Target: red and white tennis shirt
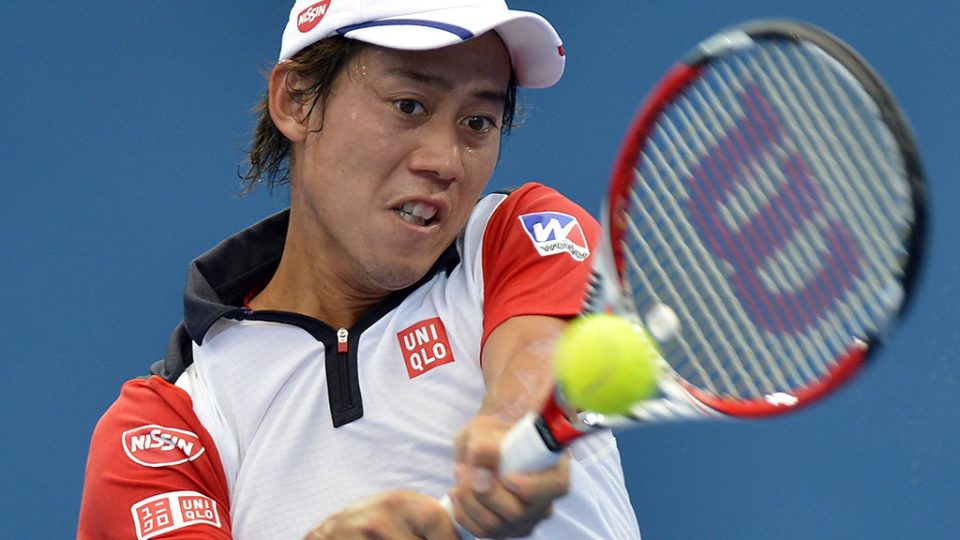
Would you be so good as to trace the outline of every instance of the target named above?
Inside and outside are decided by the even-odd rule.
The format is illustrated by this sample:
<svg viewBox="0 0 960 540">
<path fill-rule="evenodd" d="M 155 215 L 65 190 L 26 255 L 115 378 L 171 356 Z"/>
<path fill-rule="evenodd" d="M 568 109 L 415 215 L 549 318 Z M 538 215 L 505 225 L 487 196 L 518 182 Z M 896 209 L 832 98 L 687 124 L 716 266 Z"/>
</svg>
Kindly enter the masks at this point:
<svg viewBox="0 0 960 540">
<path fill-rule="evenodd" d="M 462 234 L 422 281 L 381 301 L 352 328 L 336 329 L 310 317 L 283 312 L 251 311 L 242 307 L 244 296 L 267 282 L 279 263 L 289 214 L 280 213 L 227 240 L 191 264 L 187 280 L 184 321 L 173 334 L 166 358 L 152 367 L 153 376 L 129 381 L 96 427 L 89 456 L 79 526 L 80 539 L 185 538 L 300 539 L 328 515 L 365 496 L 400 487 L 440 497 L 453 485 L 453 436 L 477 412 L 484 393 L 479 356 L 486 336 L 508 317 L 529 314 L 572 316 L 580 310 L 589 273 L 591 242 L 599 236 L 597 224 L 587 213 L 548 187 L 528 183 L 513 192 L 489 194 L 479 202 Z M 626 490 L 615 438 L 605 434 L 577 442 L 572 448 L 571 493 L 555 505 L 555 515 L 536 529 L 535 539 L 628 539 L 640 537 Z"/>
</svg>

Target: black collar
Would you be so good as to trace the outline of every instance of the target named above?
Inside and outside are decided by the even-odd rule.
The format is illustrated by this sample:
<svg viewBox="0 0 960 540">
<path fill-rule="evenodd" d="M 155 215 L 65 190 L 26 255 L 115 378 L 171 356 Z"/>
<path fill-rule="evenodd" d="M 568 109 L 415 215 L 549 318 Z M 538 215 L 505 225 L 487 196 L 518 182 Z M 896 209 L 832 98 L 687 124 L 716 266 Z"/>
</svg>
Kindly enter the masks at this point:
<svg viewBox="0 0 960 540">
<path fill-rule="evenodd" d="M 174 381 L 192 361 L 190 339 L 200 345 L 209 328 L 220 318 L 240 316 L 244 312 L 243 299 L 248 292 L 267 283 L 278 267 L 283 250 L 289 222 L 289 208 L 265 219 L 258 223 L 223 241 L 191 263 L 188 270 L 184 295 L 184 320 L 172 334 L 165 360 L 155 363 L 150 371 Z M 445 251 L 423 279 L 406 291 L 405 297 L 440 270 L 448 274 L 461 262 L 454 242 Z"/>
</svg>

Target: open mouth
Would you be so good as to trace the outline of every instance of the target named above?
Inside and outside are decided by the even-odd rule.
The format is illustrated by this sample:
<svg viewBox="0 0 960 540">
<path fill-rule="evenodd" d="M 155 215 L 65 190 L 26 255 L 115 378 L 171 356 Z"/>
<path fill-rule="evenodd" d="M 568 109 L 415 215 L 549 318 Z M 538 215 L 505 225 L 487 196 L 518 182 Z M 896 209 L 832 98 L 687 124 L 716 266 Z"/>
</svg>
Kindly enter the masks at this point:
<svg viewBox="0 0 960 540">
<path fill-rule="evenodd" d="M 397 208 L 393 209 L 400 217 L 409 223 L 419 226 L 428 226 L 436 222 L 436 216 L 438 211 L 437 207 L 427 203 L 421 202 L 408 202 Z"/>
</svg>

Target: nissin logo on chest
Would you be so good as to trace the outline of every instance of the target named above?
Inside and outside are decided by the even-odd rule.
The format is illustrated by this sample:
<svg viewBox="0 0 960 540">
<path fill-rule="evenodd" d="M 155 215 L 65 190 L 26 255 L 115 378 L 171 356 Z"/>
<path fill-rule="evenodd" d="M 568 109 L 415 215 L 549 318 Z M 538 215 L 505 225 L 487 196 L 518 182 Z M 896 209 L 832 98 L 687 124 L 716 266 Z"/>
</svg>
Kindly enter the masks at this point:
<svg viewBox="0 0 960 540">
<path fill-rule="evenodd" d="M 538 212 L 519 216 L 519 218 L 525 231 L 532 241 L 539 254 L 545 256 L 567 253 L 574 259 L 581 262 L 587 259 L 590 254 L 589 248 L 581 226 L 575 217 L 560 212 Z"/>
</svg>

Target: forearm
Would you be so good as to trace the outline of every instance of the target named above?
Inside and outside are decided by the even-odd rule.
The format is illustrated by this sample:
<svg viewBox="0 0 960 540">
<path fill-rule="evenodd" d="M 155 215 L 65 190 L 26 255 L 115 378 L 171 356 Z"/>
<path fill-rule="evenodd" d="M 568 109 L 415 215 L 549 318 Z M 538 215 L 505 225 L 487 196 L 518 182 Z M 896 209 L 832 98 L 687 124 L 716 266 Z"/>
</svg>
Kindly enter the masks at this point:
<svg viewBox="0 0 960 540">
<path fill-rule="evenodd" d="M 554 343 L 566 326 L 567 322 L 553 317 L 539 316 L 523 316 L 509 320 L 491 334 L 483 353 L 483 372 L 487 390 L 479 413 L 494 416 L 511 424 L 529 411 L 538 409 L 553 387 L 552 354 Z"/>
<path fill-rule="evenodd" d="M 507 422 L 514 422 L 529 411 L 537 409 L 553 387 L 552 353 L 554 344 L 566 323 L 560 320 L 547 317 L 523 317 L 530 320 L 515 320 L 504 323 L 512 327 L 498 329 L 507 331 L 510 335 L 503 333 L 490 337 L 504 339 L 510 342 L 495 342 L 486 348 L 484 356 L 484 375 L 487 391 L 480 409 L 480 413 L 494 416 Z M 534 326 L 536 337 L 531 339 L 522 331 Z"/>
</svg>

